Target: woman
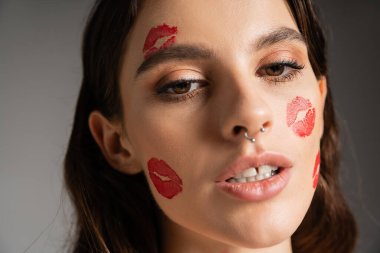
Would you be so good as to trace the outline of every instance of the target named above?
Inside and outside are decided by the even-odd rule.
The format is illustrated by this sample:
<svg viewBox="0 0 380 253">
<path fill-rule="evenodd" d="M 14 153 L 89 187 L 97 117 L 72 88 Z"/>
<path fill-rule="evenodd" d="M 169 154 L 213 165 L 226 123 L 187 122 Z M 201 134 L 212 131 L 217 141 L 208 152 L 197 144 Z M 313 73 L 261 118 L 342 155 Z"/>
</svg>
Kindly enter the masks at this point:
<svg viewBox="0 0 380 253">
<path fill-rule="evenodd" d="M 65 161 L 65 179 L 78 215 L 78 236 L 73 252 L 230 252 L 352 252 L 355 243 L 356 229 L 353 218 L 342 196 L 338 183 L 338 136 L 327 75 L 324 38 L 311 2 L 306 0 L 270 1 L 247 0 L 179 1 L 169 0 L 147 1 L 97 1 L 85 31 L 83 50 L 84 76 L 77 107 L 73 129 Z"/>
</svg>

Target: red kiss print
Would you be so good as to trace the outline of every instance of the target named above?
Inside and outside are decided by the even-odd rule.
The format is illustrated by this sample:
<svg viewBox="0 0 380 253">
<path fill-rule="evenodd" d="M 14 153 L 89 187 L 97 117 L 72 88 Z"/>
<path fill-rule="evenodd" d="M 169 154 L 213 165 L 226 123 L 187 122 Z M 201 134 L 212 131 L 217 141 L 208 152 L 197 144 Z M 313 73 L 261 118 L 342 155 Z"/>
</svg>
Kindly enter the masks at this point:
<svg viewBox="0 0 380 253">
<path fill-rule="evenodd" d="M 182 181 L 180 177 L 176 173 L 165 161 L 155 158 L 151 158 L 148 162 L 148 167 L 149 175 L 155 187 L 160 194 L 166 198 L 171 199 L 175 196 L 182 191 Z"/>
<path fill-rule="evenodd" d="M 320 159 L 320 152 L 318 151 L 315 162 L 313 171 L 313 175 L 312 177 L 314 178 L 313 183 L 313 188 L 315 189 L 317 187 L 319 176 Z"/>
<path fill-rule="evenodd" d="M 309 136 L 312 132 L 314 127 L 315 121 L 315 110 L 309 100 L 298 96 L 292 100 L 287 106 L 287 123 L 288 127 L 291 127 L 294 133 L 301 137 Z M 297 117 L 300 112 L 307 110 L 307 112 L 304 118 L 296 122 Z"/>
<path fill-rule="evenodd" d="M 152 28 L 150 30 L 146 38 L 143 49 L 144 57 L 146 59 L 153 53 L 161 49 L 162 49 L 166 48 L 175 43 L 176 40 L 177 28 L 176 26 L 171 27 L 167 25 L 164 23 L 165 24 Z M 159 39 L 167 37 L 166 41 L 158 48 L 155 45 Z"/>
</svg>

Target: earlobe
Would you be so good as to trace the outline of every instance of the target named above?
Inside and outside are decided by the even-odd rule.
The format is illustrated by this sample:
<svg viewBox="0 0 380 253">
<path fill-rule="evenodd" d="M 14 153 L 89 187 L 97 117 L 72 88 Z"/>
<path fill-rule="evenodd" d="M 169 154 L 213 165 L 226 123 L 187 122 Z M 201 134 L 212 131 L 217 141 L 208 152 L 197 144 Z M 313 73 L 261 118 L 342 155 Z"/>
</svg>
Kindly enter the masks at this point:
<svg viewBox="0 0 380 253">
<path fill-rule="evenodd" d="M 90 115 L 88 121 L 89 126 L 91 134 L 101 150 L 105 158 L 110 165 L 110 166 L 119 171 L 128 174 L 135 174 L 142 171 L 138 166 L 138 164 L 135 159 L 135 157 L 131 148 L 129 150 L 123 147 L 121 139 L 122 133 L 120 124 L 115 122 L 111 122 L 106 118 L 98 111 L 93 111 Z"/>
</svg>

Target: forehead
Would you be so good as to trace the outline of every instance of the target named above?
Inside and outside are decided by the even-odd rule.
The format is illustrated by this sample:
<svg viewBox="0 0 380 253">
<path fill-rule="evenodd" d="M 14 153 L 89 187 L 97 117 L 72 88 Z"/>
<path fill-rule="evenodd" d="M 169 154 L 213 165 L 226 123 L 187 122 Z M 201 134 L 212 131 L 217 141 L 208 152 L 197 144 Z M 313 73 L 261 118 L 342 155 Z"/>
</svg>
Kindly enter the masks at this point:
<svg viewBox="0 0 380 253">
<path fill-rule="evenodd" d="M 144 5 L 135 25 L 140 36 L 144 37 L 151 27 L 155 26 L 164 22 L 169 24 L 179 26 L 180 35 L 184 40 L 195 36 L 200 40 L 202 35 L 207 38 L 214 36 L 221 36 L 226 37 L 227 34 L 232 36 L 246 35 L 247 32 L 256 33 L 265 32 L 269 27 L 284 26 L 296 27 L 289 10 L 284 0 L 190 0 L 147 0 Z M 232 32 L 232 34 L 227 33 Z"/>
<path fill-rule="evenodd" d="M 134 26 L 129 35 L 125 59 L 124 63 L 128 65 L 128 69 L 135 71 L 137 67 L 144 59 L 143 49 L 146 38 L 152 28 L 164 24 L 177 28 L 176 41 L 177 44 L 200 44 L 222 54 L 241 52 L 247 52 L 253 41 L 257 38 L 270 31 L 280 27 L 285 27 L 298 30 L 285 0 L 170 0 L 146 0 L 138 16 Z"/>
</svg>

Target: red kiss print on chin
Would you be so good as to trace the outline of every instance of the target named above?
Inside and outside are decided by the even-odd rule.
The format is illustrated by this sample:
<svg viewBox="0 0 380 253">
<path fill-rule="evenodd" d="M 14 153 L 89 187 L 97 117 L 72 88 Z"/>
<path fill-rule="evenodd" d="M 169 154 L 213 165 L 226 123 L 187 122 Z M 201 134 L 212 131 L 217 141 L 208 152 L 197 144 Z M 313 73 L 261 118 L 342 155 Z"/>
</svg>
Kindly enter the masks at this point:
<svg viewBox="0 0 380 253">
<path fill-rule="evenodd" d="M 175 196 L 182 191 L 182 181 L 180 177 L 176 173 L 165 161 L 157 159 L 158 158 L 153 158 L 148 161 L 148 167 L 149 175 L 155 187 L 160 194 L 166 198 L 171 199 Z"/>
<path fill-rule="evenodd" d="M 313 171 L 313 175 L 312 177 L 314 178 L 313 183 L 313 188 L 315 189 L 317 187 L 319 176 L 320 159 L 320 152 L 318 152 L 316 157 Z"/>
<path fill-rule="evenodd" d="M 301 137 L 309 136 L 312 132 L 314 127 L 315 121 L 315 110 L 309 100 L 298 96 L 292 100 L 287 106 L 287 125 L 292 129 L 294 133 Z M 299 113 L 307 110 L 306 114 L 304 118 L 296 122 L 297 117 Z"/>
<path fill-rule="evenodd" d="M 166 48 L 175 43 L 176 40 L 177 28 L 176 26 L 171 27 L 167 25 L 164 23 L 165 24 L 152 28 L 151 29 L 146 38 L 143 49 L 144 57 L 146 59 L 153 53 L 161 49 Z M 160 47 L 155 46 L 158 40 L 167 37 L 166 41 L 164 41 Z"/>
</svg>

